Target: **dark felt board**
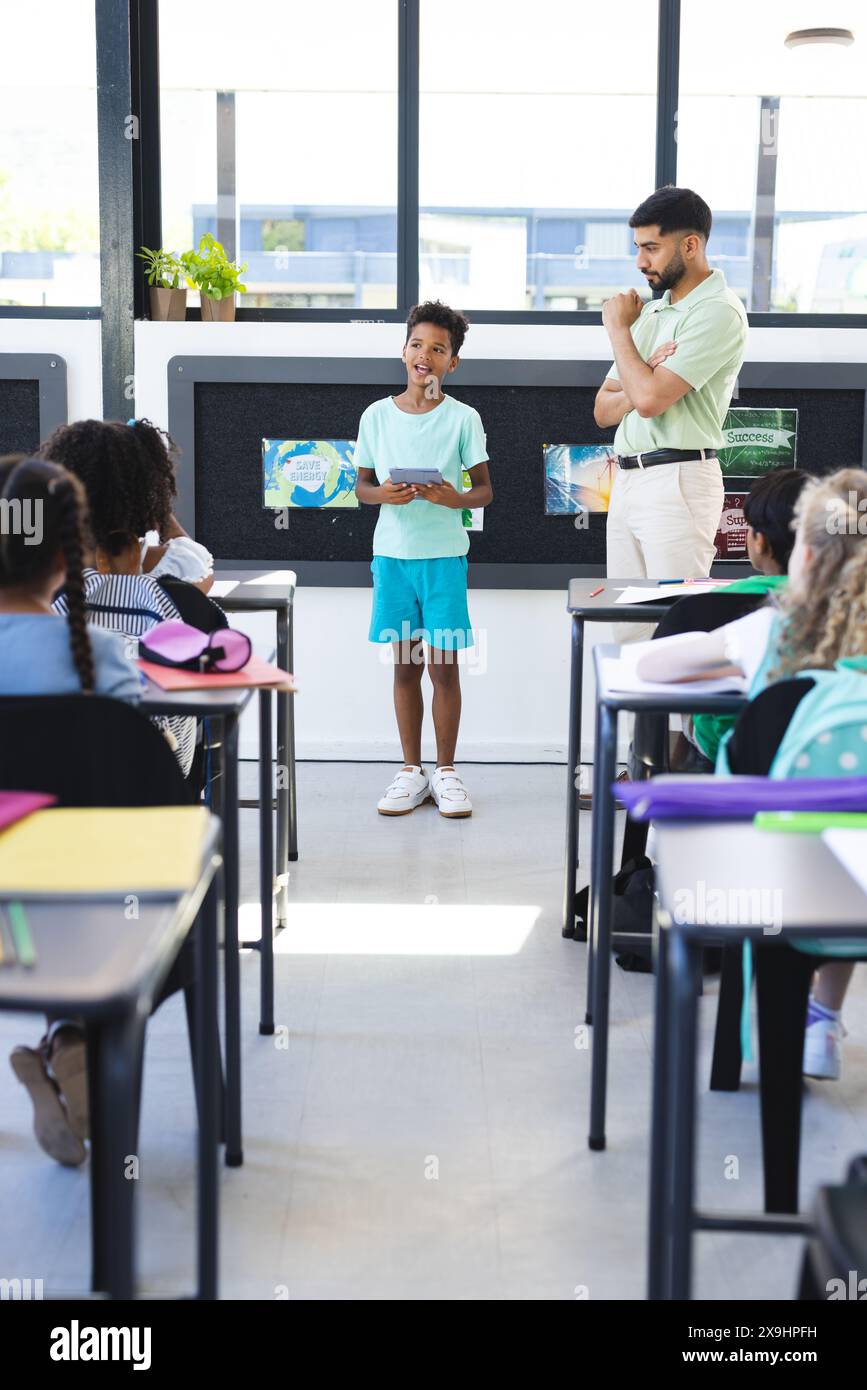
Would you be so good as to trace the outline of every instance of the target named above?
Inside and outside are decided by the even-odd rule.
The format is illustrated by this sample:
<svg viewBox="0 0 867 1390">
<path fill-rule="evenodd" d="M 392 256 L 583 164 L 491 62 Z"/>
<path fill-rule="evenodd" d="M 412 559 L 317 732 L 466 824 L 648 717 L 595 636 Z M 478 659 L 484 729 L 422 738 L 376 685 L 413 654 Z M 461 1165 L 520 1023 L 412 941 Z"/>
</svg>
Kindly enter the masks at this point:
<svg viewBox="0 0 867 1390">
<path fill-rule="evenodd" d="M 361 411 L 388 391 L 381 385 L 286 383 L 261 384 L 199 382 L 195 388 L 196 492 L 197 535 L 217 557 L 257 561 L 283 560 L 289 551 L 297 561 L 368 561 L 378 509 L 371 507 L 315 511 L 290 510 L 286 529 L 276 529 L 274 514 L 262 507 L 261 438 L 355 438 Z M 480 562 L 512 564 L 547 563 L 605 564 L 605 517 L 591 515 L 589 528 L 576 528 L 572 517 L 544 516 L 542 444 L 597 444 L 611 441 L 614 432 L 598 430 L 592 416 L 595 387 L 470 386 L 452 389 L 452 395 L 479 410 L 487 435 L 495 502 L 486 511 L 483 533 L 470 534 L 470 559 Z M 798 463 L 816 474 L 861 460 L 864 392 L 856 390 L 742 390 L 737 403 L 743 406 L 795 407 L 799 410 Z M 402 389 L 397 378 L 391 394 Z"/>
<path fill-rule="evenodd" d="M 40 446 L 39 381 L 10 378 L 0 378 L 0 455 L 11 453 L 33 453 Z"/>
</svg>

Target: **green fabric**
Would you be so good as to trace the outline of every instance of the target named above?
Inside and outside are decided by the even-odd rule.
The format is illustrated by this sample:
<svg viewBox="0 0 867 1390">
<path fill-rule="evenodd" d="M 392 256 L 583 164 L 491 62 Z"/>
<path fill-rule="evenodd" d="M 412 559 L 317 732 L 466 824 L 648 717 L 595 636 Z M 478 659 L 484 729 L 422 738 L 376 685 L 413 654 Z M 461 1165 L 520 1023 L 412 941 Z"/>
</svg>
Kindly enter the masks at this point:
<svg viewBox="0 0 867 1390">
<path fill-rule="evenodd" d="M 462 472 L 488 460 L 485 434 L 478 411 L 446 394 L 438 406 L 420 415 L 401 410 L 390 395 L 370 405 L 361 416 L 353 461 L 356 468 L 373 469 L 380 485 L 388 479 L 391 469 L 400 467 L 437 468 L 459 493 L 463 490 Z M 462 508 L 450 508 L 418 498 L 405 505 L 382 504 L 373 539 L 373 554 L 406 560 L 441 558 L 465 554 L 469 547 L 469 536 L 463 524 Z"/>
<path fill-rule="evenodd" d="M 623 456 L 661 448 L 723 448 L 722 428 L 745 352 L 748 328 L 747 315 L 741 300 L 727 286 L 722 272 L 714 269 L 707 278 L 676 304 L 671 302 L 670 291 L 645 305 L 630 331 L 641 358 L 646 362 L 658 346 L 673 339 L 678 349 L 662 365 L 682 378 L 692 389 L 660 415 L 644 419 L 633 409 L 624 416 L 615 435 L 614 450 Z M 618 381 L 616 363 L 607 375 Z"/>
<path fill-rule="evenodd" d="M 788 832 L 815 834 L 819 834 L 826 829 L 833 828 L 867 829 L 867 813 L 859 812 L 771 811 L 761 811 L 754 814 L 753 823 L 756 828 L 776 832 Z"/>
<path fill-rule="evenodd" d="M 734 726 L 737 716 L 728 715 L 696 714 L 693 718 L 693 734 L 695 741 L 700 749 L 710 761 L 715 762 L 721 740 Z M 787 575 L 776 576 L 756 574 L 728 585 L 724 592 L 729 593 L 766 593 L 779 591 L 784 588 L 787 582 Z"/>
</svg>

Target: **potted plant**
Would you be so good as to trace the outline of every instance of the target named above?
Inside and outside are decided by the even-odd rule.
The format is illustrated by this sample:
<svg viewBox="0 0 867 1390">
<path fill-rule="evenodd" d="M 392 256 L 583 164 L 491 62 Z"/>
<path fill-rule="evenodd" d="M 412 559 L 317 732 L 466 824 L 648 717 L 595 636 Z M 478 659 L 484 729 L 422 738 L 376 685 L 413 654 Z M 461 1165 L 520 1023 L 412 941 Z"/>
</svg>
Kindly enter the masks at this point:
<svg viewBox="0 0 867 1390">
<path fill-rule="evenodd" d="M 247 268 L 246 262 L 239 267 L 227 259 L 223 246 L 209 233 L 204 233 L 200 240 L 198 250 L 185 252 L 180 259 L 189 283 L 200 291 L 202 321 L 232 321 L 235 316 L 235 292 L 243 293 L 247 290 L 240 277 Z"/>
<path fill-rule="evenodd" d="M 156 321 L 181 321 L 185 320 L 187 287 L 181 282 L 186 273 L 182 261 L 169 252 L 142 247 L 137 256 L 143 260 L 150 290 L 150 304 L 151 318 Z"/>
</svg>

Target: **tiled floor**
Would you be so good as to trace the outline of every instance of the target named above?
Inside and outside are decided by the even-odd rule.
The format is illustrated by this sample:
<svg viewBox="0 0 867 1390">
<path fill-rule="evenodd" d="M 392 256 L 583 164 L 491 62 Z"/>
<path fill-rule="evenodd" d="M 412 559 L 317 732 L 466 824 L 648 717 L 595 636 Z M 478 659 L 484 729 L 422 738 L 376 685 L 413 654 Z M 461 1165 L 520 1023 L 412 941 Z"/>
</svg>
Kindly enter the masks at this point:
<svg viewBox="0 0 867 1390">
<path fill-rule="evenodd" d="M 278 941 L 276 1039 L 257 1033 L 258 958 L 243 954 L 245 1166 L 222 1171 L 221 1291 L 225 1297 L 485 1299 L 643 1298 L 653 980 L 613 969 L 608 1151 L 592 1155 L 586 1147 L 590 1052 L 582 1047 L 585 947 L 560 938 L 564 773 L 561 767 L 481 766 L 464 768 L 477 807 L 473 819 L 449 824 L 428 805 L 402 821 L 378 817 L 373 808 L 392 771 L 381 765 L 304 764 L 299 768 L 300 860 L 292 869 L 292 921 Z M 140 1273 L 143 1289 L 170 1296 L 192 1285 L 194 1228 L 194 1110 L 183 1008 L 175 996 L 149 1025 L 140 1161 Z M 88 1281 L 88 1175 L 56 1168 L 34 1145 L 26 1099 L 4 1062 L 0 1067 L 0 1276 L 44 1278 L 46 1292 L 84 1292 Z M 867 970 L 860 966 L 848 1002 L 844 1077 L 837 1084 L 810 1083 L 805 1108 L 802 1191 L 806 1200 L 818 1181 L 840 1176 L 850 1155 L 867 1147 Z M 759 1209 L 761 1187 L 758 1112 L 753 1069 L 739 1094 L 701 1094 L 698 1167 L 701 1201 L 708 1206 Z M 711 1299 L 791 1297 L 800 1250 L 798 1239 L 703 1235 L 696 1240 L 696 1296 Z M 246 930 L 256 934 L 256 811 L 242 812 Z M 39 1020 L 0 1014 L 0 1050 L 39 1037 Z M 704 1087 L 717 988 L 710 984 L 700 1006 Z M 244 788 L 255 796 L 255 766 L 244 766 Z M 590 817 L 581 815 L 585 850 Z M 735 1156 L 740 1176 L 726 1178 Z"/>
</svg>

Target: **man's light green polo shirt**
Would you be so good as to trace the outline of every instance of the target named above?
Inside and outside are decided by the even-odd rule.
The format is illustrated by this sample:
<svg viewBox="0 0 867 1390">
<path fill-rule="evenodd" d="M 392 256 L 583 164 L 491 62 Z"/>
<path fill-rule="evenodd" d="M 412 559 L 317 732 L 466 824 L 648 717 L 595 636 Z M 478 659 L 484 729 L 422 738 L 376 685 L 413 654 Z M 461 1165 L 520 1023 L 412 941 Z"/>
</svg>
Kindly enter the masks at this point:
<svg viewBox="0 0 867 1390">
<path fill-rule="evenodd" d="M 613 449 L 622 456 L 663 448 L 691 449 L 723 447 L 722 427 L 745 352 L 748 327 L 747 315 L 741 300 L 728 288 L 721 270 L 713 269 L 709 276 L 680 301 L 672 304 L 669 292 L 645 305 L 630 331 L 641 358 L 646 362 L 656 347 L 674 339 L 678 348 L 662 365 L 690 384 L 693 389 L 655 418 L 643 418 L 634 410 L 628 412 L 619 423 Z M 618 380 L 616 363 L 607 376 Z"/>
</svg>

